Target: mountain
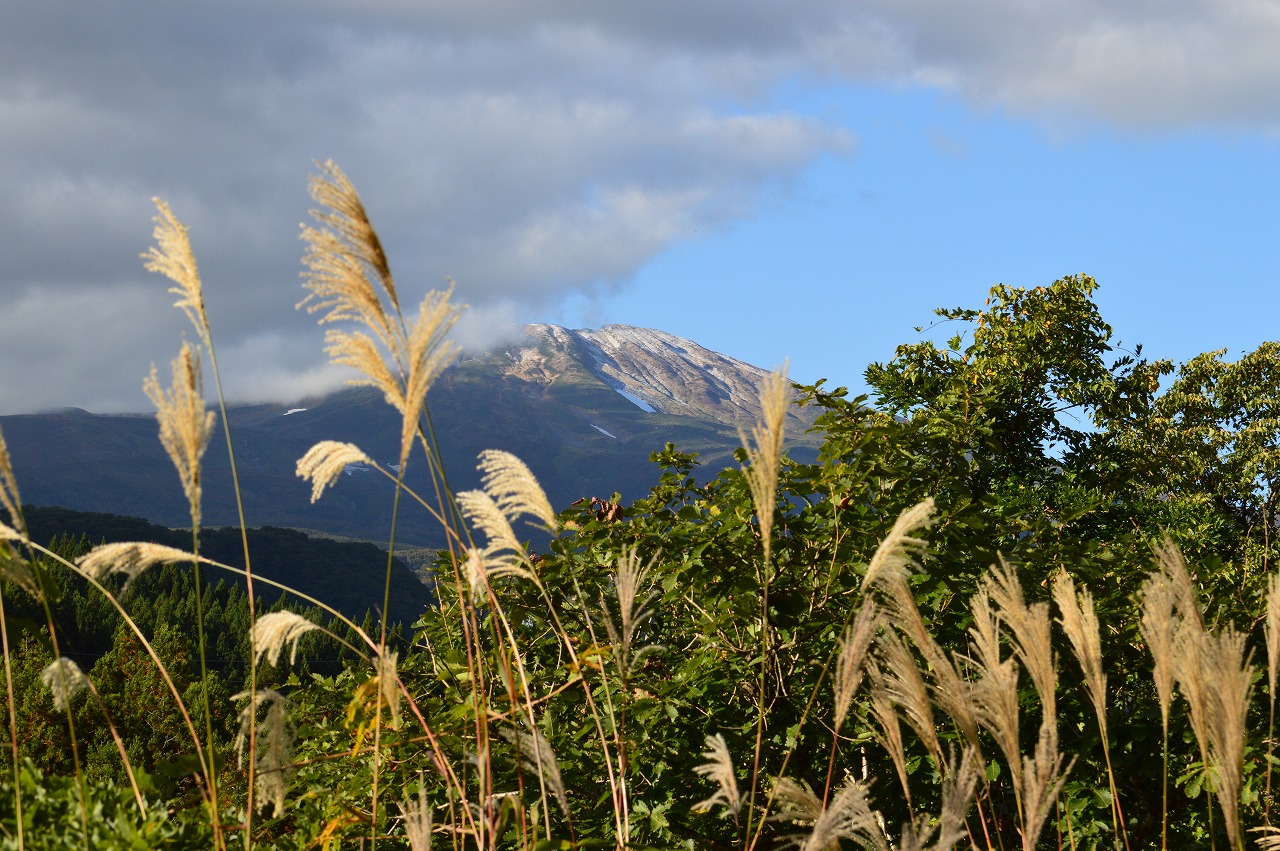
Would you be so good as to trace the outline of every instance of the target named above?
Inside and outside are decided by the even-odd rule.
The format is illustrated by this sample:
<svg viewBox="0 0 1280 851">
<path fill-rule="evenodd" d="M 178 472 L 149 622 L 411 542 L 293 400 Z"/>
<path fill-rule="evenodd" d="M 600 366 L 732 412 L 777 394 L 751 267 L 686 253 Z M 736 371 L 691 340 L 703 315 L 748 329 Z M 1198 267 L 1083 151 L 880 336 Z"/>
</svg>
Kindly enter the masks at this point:
<svg viewBox="0 0 1280 851">
<path fill-rule="evenodd" d="M 515 453 L 529 465 L 558 509 L 582 497 L 620 495 L 628 501 L 643 495 L 661 472 L 647 458 L 667 442 L 700 454 L 705 479 L 732 464 L 739 437 L 757 419 L 757 391 L 767 372 L 664 332 L 612 324 L 598 330 L 571 330 L 552 325 L 528 325 L 514 343 L 486 353 L 464 356 L 441 376 L 428 395 L 429 416 L 454 490 L 478 487 L 477 453 L 494 447 Z M 295 461 L 318 440 L 352 441 L 385 465 L 398 459 L 399 417 L 374 390 L 353 387 L 319 399 L 231 407 L 229 419 L 248 524 L 294 528 L 381 542 L 389 535 L 392 506 L 390 482 L 368 468 L 354 468 L 313 506 L 307 484 L 295 477 Z M 136 516 L 171 528 L 190 525 L 176 474 L 158 442 L 152 415 L 99 415 L 72 409 L 51 413 L 0 417 L 25 503 Z M 221 426 L 205 456 L 203 522 L 208 527 L 238 523 Z M 422 546 L 443 546 L 442 532 L 424 511 L 402 505 L 396 540 Z M 795 407 L 787 417 L 788 451 L 799 460 L 815 456 L 818 438 L 805 434 L 816 413 Z M 428 496 L 430 487 L 419 453 L 409 465 L 408 484 Z"/>
</svg>

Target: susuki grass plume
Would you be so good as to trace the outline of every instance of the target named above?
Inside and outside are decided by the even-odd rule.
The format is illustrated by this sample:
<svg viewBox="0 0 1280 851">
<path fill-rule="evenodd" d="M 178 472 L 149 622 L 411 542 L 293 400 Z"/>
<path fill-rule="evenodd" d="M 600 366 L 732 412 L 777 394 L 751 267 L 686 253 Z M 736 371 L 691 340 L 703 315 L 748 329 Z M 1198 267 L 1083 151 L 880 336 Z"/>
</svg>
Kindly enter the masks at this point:
<svg viewBox="0 0 1280 851">
<path fill-rule="evenodd" d="M 402 414 L 401 466 L 405 465 L 430 385 L 456 355 L 458 347 L 445 338 L 460 313 L 450 301 L 451 291 L 427 293 L 411 326 L 405 326 L 397 289 L 383 248 L 353 185 L 336 165 L 328 161 L 321 166 L 322 174 L 311 178 L 311 196 L 323 209 L 311 211 L 320 227 L 304 227 L 302 237 L 306 244 L 304 283 L 310 293 L 298 304 L 310 313 L 320 313 L 319 323 L 353 322 L 374 334 L 330 328 L 326 333 L 326 351 L 333 363 L 353 368 L 363 375 L 352 383 L 372 386 L 382 391 L 386 400 Z"/>
<path fill-rule="evenodd" d="M 67 657 L 61 657 L 49 663 L 43 670 L 41 674 L 42 681 L 51 693 L 55 707 L 59 710 L 65 710 L 72 698 L 86 687 L 87 679 L 76 663 Z"/>
<path fill-rule="evenodd" d="M 403 334 L 399 333 L 392 318 L 400 309 L 395 283 L 379 238 L 352 183 L 335 163 L 327 161 L 319 166 L 322 174 L 312 176 L 309 182 L 310 195 L 323 208 L 310 213 L 321 227 L 303 227 L 302 237 L 309 247 L 303 261 L 308 269 L 304 276 L 309 295 L 299 304 L 312 313 L 324 313 L 319 322 L 355 321 L 375 332 L 389 350 L 403 352 Z M 391 312 L 384 306 L 383 297 L 390 303 Z"/>
<path fill-rule="evenodd" d="M 837 658 L 834 685 L 834 732 L 838 735 L 848 714 L 852 701 L 865 674 L 867 653 L 874 640 L 880 624 L 880 611 L 874 600 L 868 598 L 843 634 Z"/>
<path fill-rule="evenodd" d="M 975 718 L 980 726 L 991 733 L 1009 768 L 1015 793 L 1020 798 L 1022 791 L 1022 759 L 1019 734 L 1020 726 L 1020 708 L 1018 696 L 1018 666 L 1013 658 L 1001 659 L 999 622 L 984 589 L 972 598 L 971 606 L 974 622 L 969 631 L 972 651 L 969 662 L 979 677 L 969 688 Z"/>
<path fill-rule="evenodd" d="M 695 767 L 695 772 L 716 784 L 717 788 L 714 794 L 694 806 L 694 810 L 707 810 L 718 804 L 724 804 L 737 823 L 742 804 L 732 759 L 725 740 L 722 734 L 706 737 L 707 751 L 703 753 L 704 762 Z"/>
<path fill-rule="evenodd" d="M 426 797 L 425 789 L 420 785 L 417 799 L 403 802 L 400 807 L 406 837 L 409 841 L 410 851 L 430 851 L 433 837 L 434 821 L 432 808 Z"/>
<path fill-rule="evenodd" d="M 530 724 L 525 727 L 503 727 L 499 729 L 499 735 L 515 747 L 524 766 L 535 774 L 546 789 L 550 791 L 565 817 L 569 818 L 568 798 L 560 770 L 559 762 L 549 742 L 536 724 Z"/>
<path fill-rule="evenodd" d="M 243 765 L 249 740 L 256 727 L 255 765 L 251 766 L 256 776 L 258 797 L 255 803 L 258 809 L 263 810 L 270 804 L 278 818 L 284 813 L 288 783 L 294 769 L 294 728 L 289 716 L 289 702 L 283 694 L 272 689 L 261 688 L 251 696 L 247 691 L 233 695 L 233 700 L 249 700 L 239 714 L 239 727 L 234 743 L 240 764 Z M 262 722 L 257 721 L 258 712 L 264 704 L 268 709 Z"/>
<path fill-rule="evenodd" d="M 1041 724 L 1034 756 L 1024 757 L 1021 774 L 1023 786 L 1020 798 L 1023 807 L 1021 833 L 1023 851 L 1033 851 L 1046 821 L 1051 813 L 1069 769 L 1064 770 L 1063 756 L 1058 749 L 1058 740 L 1056 724 Z"/>
<path fill-rule="evenodd" d="M 1140 590 L 1141 614 L 1139 625 L 1141 634 L 1153 661 L 1153 678 L 1166 736 L 1168 732 L 1170 707 L 1172 703 L 1174 683 L 1174 650 L 1179 621 L 1175 611 L 1176 603 L 1176 593 L 1168 576 L 1161 571 L 1150 575 L 1144 582 Z"/>
<path fill-rule="evenodd" d="M 786 412 L 790 401 L 789 384 L 787 380 L 787 364 L 783 365 L 766 377 L 761 388 L 759 398 L 762 414 L 761 422 L 751 428 L 750 441 L 745 433 L 741 436 L 747 455 L 748 464 L 744 470 L 756 510 L 767 566 L 771 551 L 771 533 L 776 505 L 776 491 L 782 456 Z"/>
<path fill-rule="evenodd" d="M 373 466 L 374 462 L 358 447 L 350 443 L 335 441 L 322 441 L 312 446 L 296 463 L 296 476 L 312 482 L 311 503 L 318 501 L 324 490 L 333 484 L 349 465 L 360 464 Z"/>
<path fill-rule="evenodd" d="M 891 758 L 901 786 L 908 811 L 912 809 L 912 799 L 906 758 L 905 743 L 903 738 L 899 715 L 893 698 L 884 682 L 884 676 L 877 665 L 873 664 L 871 671 L 871 692 L 869 704 L 870 717 L 876 724 L 872 732 L 876 740 Z"/>
<path fill-rule="evenodd" d="M 24 536 L 0 522 L 0 582 L 10 582 L 23 590 L 33 598 L 38 598 L 40 591 L 34 575 L 29 564 L 12 549 L 11 543 L 25 540 Z"/>
<path fill-rule="evenodd" d="M 1041 701 L 1045 723 L 1054 724 L 1056 717 L 1056 660 L 1052 648 L 1049 604 L 1045 602 L 1027 604 L 1015 567 L 1002 557 L 988 572 L 986 582 L 988 596 L 999 608 L 999 618 L 1006 626 L 1016 653 L 1030 677 Z"/>
<path fill-rule="evenodd" d="M 207 347 L 212 344 L 200 277 L 195 256 L 191 246 L 188 229 L 173 213 L 167 203 L 158 198 L 152 198 L 157 210 L 153 235 L 156 244 L 143 254 L 145 269 L 169 277 L 176 285 L 168 290 L 179 297 L 174 306 L 183 310 Z"/>
<path fill-rule="evenodd" d="M 543 528 L 549 531 L 554 530 L 556 523 L 555 513 L 544 491 L 526 464 L 516 456 L 508 452 L 496 450 L 487 450 L 480 453 L 478 467 L 482 475 L 482 487 L 505 516 L 513 519 L 523 516 L 530 517 L 540 522 Z"/>
<path fill-rule="evenodd" d="M 25 535 L 25 523 L 20 509 L 21 501 L 16 478 L 14 474 L 10 454 L 2 430 L 0 430 L 0 506 L 4 507 L 9 516 L 11 523 L 19 533 Z"/>
<path fill-rule="evenodd" d="M 311 621 L 293 612 L 283 610 L 263 615 L 256 620 L 251 635 L 253 658 L 255 665 L 265 656 L 270 665 L 276 665 L 285 646 L 290 644 L 290 665 L 295 664 L 298 640 L 305 634 L 320 627 Z"/>
<path fill-rule="evenodd" d="M 204 624 L 203 586 L 198 556 L 202 506 L 202 479 L 201 460 L 213 431 L 216 418 L 213 412 L 205 409 L 199 353 L 184 341 L 178 357 L 172 364 L 173 381 L 170 390 L 162 389 L 153 364 L 150 374 L 144 381 L 144 390 L 156 407 L 160 441 L 174 464 L 187 499 L 192 524 L 193 572 L 196 610 L 197 645 L 201 682 L 207 682 L 208 672 Z M 221 803 L 218 791 L 218 778 L 212 749 L 214 745 L 213 719 L 208 690 L 201 690 L 205 721 L 205 739 L 200 755 L 208 788 L 208 801 L 216 848 L 224 845 L 220 820 Z"/>
<path fill-rule="evenodd" d="M 1087 589 L 1076 590 L 1074 580 L 1063 570 L 1053 578 L 1052 593 L 1060 613 L 1059 622 L 1067 636 L 1084 676 L 1086 690 L 1090 697 L 1099 729 L 1112 801 L 1113 830 L 1123 837 L 1128 848 L 1128 837 L 1111 762 L 1107 716 L 1107 678 L 1103 665 L 1100 631 L 1092 596 Z"/>
<path fill-rule="evenodd" d="M 77 564 L 89 576 L 101 580 L 114 573 L 123 574 L 126 578 L 126 582 L 130 582 L 150 567 L 160 564 L 191 562 L 198 558 L 195 554 L 173 547 L 145 542 L 120 542 L 100 545 L 78 559 Z"/>
<path fill-rule="evenodd" d="M 638 631 L 653 614 L 650 604 L 658 596 L 656 592 L 646 588 L 648 571 L 653 562 L 644 563 L 633 547 L 624 551 L 617 561 L 614 576 L 614 585 L 618 603 L 619 615 L 617 625 L 609 615 L 602 597 L 601 606 L 606 614 L 604 621 L 620 674 L 625 684 L 634 670 L 644 657 L 662 649 L 654 645 L 636 648 L 635 641 Z"/>
<path fill-rule="evenodd" d="M 932 706 L 924 679 L 915 659 L 899 635 L 894 630 L 886 630 L 878 639 L 877 646 L 882 662 L 878 684 L 895 705 L 902 708 L 904 718 L 923 744 L 932 759 L 937 770 L 943 770 L 945 758 L 937 735 Z"/>
<path fill-rule="evenodd" d="M 933 525 L 934 499 L 929 497 L 916 505 L 903 511 L 896 520 L 888 535 L 883 539 L 869 563 L 862 581 L 862 590 L 866 590 L 882 584 L 895 599 L 901 596 L 901 591 L 915 566 L 917 557 L 924 552 L 928 542 L 912 534 Z M 911 609 L 915 608 L 914 601 L 907 589 Z"/>
<path fill-rule="evenodd" d="M 198 353 L 188 344 L 184 343 L 179 355 L 172 363 L 173 382 L 167 391 L 160 385 L 154 366 L 144 383 L 144 390 L 157 409 L 161 442 L 178 472 L 189 506 L 194 526 L 199 526 L 201 511 L 201 460 L 213 431 L 215 420 L 214 412 L 206 411 Z"/>
<path fill-rule="evenodd" d="M 1252 688 L 1254 670 L 1246 646 L 1246 635 L 1229 628 L 1202 635 L 1199 661 L 1204 667 L 1201 676 L 1212 677 L 1212 686 L 1207 690 L 1208 728 L 1210 747 L 1218 780 L 1218 798 L 1231 845 L 1243 849 L 1243 835 L 1239 820 L 1240 795 L 1243 785 L 1243 763 L 1247 729 L 1247 717 Z"/>
<path fill-rule="evenodd" d="M 795 821 L 810 822 L 812 826 L 809 833 L 787 837 L 784 841 L 801 851 L 827 851 L 841 848 L 841 840 L 849 840 L 870 851 L 889 851 L 889 845 L 885 837 L 877 814 L 872 810 L 867 786 L 851 776 L 842 785 L 828 805 L 824 807 L 808 788 L 788 779 L 779 782 L 776 796 L 783 807 L 782 817 Z"/>
<path fill-rule="evenodd" d="M 936 820 L 925 816 L 920 816 L 904 827 L 897 851 L 950 851 L 967 833 L 965 818 L 973 803 L 982 768 L 976 749 L 966 746 L 957 762 L 954 751 L 942 778 L 941 810 Z"/>
</svg>

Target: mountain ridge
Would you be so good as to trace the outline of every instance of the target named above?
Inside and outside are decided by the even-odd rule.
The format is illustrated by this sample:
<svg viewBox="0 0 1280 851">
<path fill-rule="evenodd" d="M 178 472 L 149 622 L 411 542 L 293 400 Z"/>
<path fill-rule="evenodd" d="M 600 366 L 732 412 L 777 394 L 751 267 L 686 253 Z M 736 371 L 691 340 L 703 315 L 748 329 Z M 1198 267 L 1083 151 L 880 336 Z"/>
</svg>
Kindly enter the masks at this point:
<svg viewBox="0 0 1280 851">
<path fill-rule="evenodd" d="M 755 422 L 756 388 L 767 372 L 664 332 L 615 325 L 592 331 L 530 324 L 517 340 L 488 352 L 465 354 L 439 377 L 426 402 L 453 490 L 477 488 L 476 456 L 486 448 L 516 453 L 530 466 L 557 509 L 584 497 L 621 495 L 626 502 L 642 496 L 661 474 L 648 457 L 669 442 L 700 455 L 704 480 L 733 465 L 740 432 Z M 231 406 L 229 414 L 246 514 L 251 525 L 306 529 L 374 541 L 384 540 L 390 529 L 390 484 L 370 470 L 351 470 L 313 506 L 308 485 L 295 477 L 295 461 L 319 440 L 351 441 L 384 465 L 399 460 L 400 418 L 372 388 L 356 387 L 309 399 Z M 185 501 L 171 466 L 159 444 L 154 419 L 145 415 L 100 415 L 71 409 L 53 413 L 0 417 L 24 500 L 34 504 L 135 515 L 164 526 L 190 525 Z M 204 522 L 210 526 L 236 524 L 234 491 L 221 437 L 215 434 L 205 458 Z M 409 510 L 397 522 L 397 539 L 421 546 L 443 546 L 443 534 L 423 512 Z M 804 461 L 816 454 L 817 437 L 804 434 L 816 413 L 792 407 L 788 420 L 789 448 Z M 423 464 L 415 460 L 409 467 L 409 484 L 423 494 L 432 492 Z"/>
</svg>

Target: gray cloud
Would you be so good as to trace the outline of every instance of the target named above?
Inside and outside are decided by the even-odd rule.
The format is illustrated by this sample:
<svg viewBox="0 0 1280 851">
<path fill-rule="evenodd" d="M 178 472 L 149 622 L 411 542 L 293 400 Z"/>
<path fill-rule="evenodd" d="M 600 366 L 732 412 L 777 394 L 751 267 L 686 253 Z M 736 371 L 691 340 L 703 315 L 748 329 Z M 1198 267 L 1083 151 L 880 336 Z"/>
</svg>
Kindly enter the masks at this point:
<svg viewBox="0 0 1280 851">
<path fill-rule="evenodd" d="M 926 0 L 680 0 L 604 4 L 588 0 L 418 2 L 414 0 L 294 0 L 179 4 L 150 0 L 92 3 L 48 0 L 0 4 L 0 283 L 7 306 L 0 315 L 0 413 L 71 404 L 105 410 L 145 408 L 138 384 L 150 361 L 166 361 L 183 331 L 160 280 L 142 273 L 138 255 L 149 244 L 151 195 L 163 196 L 191 228 L 231 392 L 242 398 L 318 393 L 339 379 L 317 360 L 319 333 L 293 306 L 299 298 L 297 224 L 306 217 L 305 176 L 313 159 L 334 158 L 357 183 L 385 240 L 402 288 L 414 293 L 456 277 L 459 297 L 476 309 L 465 337 L 480 344 L 487 329 L 570 295 L 619 284 L 673 242 L 752 215 L 765 191 L 785 186 L 820 155 L 852 151 L 849 131 L 778 109 L 770 100 L 778 84 L 903 83 L 945 87 L 970 100 L 1049 117 L 1086 116 L 1144 130 L 1199 125 L 1273 133 L 1280 124 L 1280 13 L 1267 3 L 1223 0 L 1016 3 L 1000 0 L 955 4 Z"/>
</svg>

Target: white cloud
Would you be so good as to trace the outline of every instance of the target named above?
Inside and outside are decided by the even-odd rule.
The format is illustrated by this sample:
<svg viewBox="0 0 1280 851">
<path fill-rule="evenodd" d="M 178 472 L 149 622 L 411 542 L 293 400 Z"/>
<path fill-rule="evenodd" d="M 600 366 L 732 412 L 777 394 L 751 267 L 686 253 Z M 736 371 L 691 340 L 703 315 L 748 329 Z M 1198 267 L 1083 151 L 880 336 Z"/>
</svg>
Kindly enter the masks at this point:
<svg viewBox="0 0 1280 851">
<path fill-rule="evenodd" d="M 208 5 L 139 0 L 126 17 L 106 4 L 81 4 L 72 16 L 59 4 L 0 3 L 0 289 L 7 304 L 0 328 L 29 342 L 0 341 L 5 356 L 0 411 L 22 410 L 32 403 L 121 406 L 138 397 L 135 377 L 113 378 L 99 352 L 134 366 L 177 344 L 171 326 L 152 317 L 167 304 L 161 279 L 144 284 L 137 255 L 149 242 L 152 194 L 163 196 L 192 228 L 216 333 L 230 353 L 273 344 L 289 364 L 277 377 L 262 372 L 245 387 L 323 386 L 324 375 L 310 321 L 292 314 L 299 292 L 297 226 L 307 212 L 304 177 L 313 159 L 333 158 L 352 176 L 385 240 L 402 289 L 415 293 L 453 277 L 479 316 L 510 316 L 620 283 L 674 242 L 754 215 L 763 193 L 787 184 L 820 156 L 852 151 L 850 132 L 779 108 L 778 87 L 880 83 L 939 86 L 972 101 L 1067 123 L 1077 116 L 1144 131 L 1200 126 L 1273 134 L 1280 125 L 1280 11 L 1270 0 L 1055 0 L 1030 4 L 1008 0 L 649 0 L 644 3 L 362 0 L 234 0 Z M 112 341 L 103 343 L 76 322 L 50 323 L 39 341 L 27 332 L 43 310 L 64 311 L 74 303 L 92 309 Z M 31 347 L 61 351 L 52 362 L 97 376 L 92 382 L 53 378 Z M 50 376 L 38 392 L 10 392 L 24 373 Z"/>
</svg>

